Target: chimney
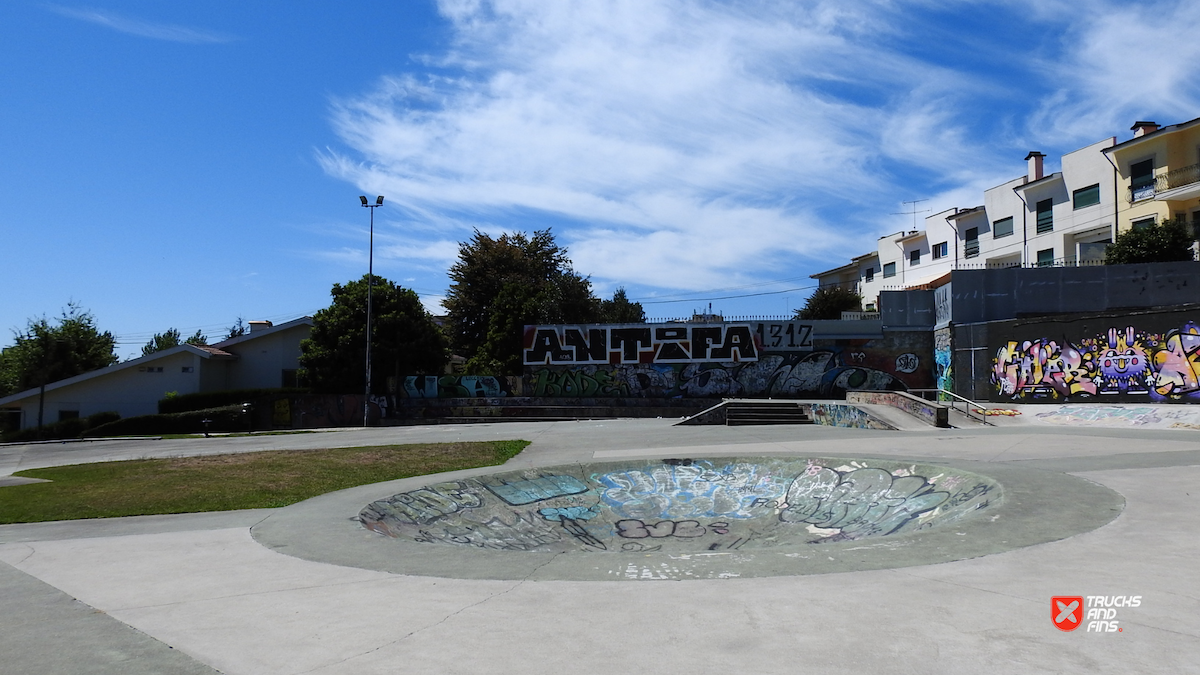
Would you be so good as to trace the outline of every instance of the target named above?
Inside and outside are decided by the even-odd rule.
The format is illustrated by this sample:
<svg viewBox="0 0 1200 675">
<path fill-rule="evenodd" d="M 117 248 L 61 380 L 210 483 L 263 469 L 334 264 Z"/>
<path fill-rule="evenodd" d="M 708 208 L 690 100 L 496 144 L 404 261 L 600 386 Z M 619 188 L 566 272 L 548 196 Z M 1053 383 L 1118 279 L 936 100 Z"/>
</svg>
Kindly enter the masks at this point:
<svg viewBox="0 0 1200 675">
<path fill-rule="evenodd" d="M 1028 183 L 1042 179 L 1044 174 L 1043 163 L 1044 154 L 1037 151 L 1030 151 L 1025 158 L 1028 164 Z"/>
<path fill-rule="evenodd" d="M 272 322 L 268 320 L 255 320 L 248 322 L 250 333 L 258 332 L 264 330 L 273 326 Z"/>
<path fill-rule="evenodd" d="M 1137 121 L 1131 128 L 1134 132 L 1133 138 L 1137 138 L 1156 131 L 1158 130 L 1158 124 L 1152 121 Z"/>
</svg>

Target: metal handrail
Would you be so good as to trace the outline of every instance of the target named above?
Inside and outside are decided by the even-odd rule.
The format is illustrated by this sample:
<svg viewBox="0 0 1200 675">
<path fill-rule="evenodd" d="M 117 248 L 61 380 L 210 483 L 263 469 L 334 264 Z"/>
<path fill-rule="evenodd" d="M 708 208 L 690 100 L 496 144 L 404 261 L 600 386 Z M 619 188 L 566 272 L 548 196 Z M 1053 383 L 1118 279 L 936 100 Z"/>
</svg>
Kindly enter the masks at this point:
<svg viewBox="0 0 1200 675">
<path fill-rule="evenodd" d="M 951 409 L 960 410 L 955 403 L 959 401 L 966 403 L 966 410 L 961 411 L 969 418 L 976 420 L 987 426 L 996 426 L 986 419 L 986 415 L 987 407 L 950 391 L 942 389 L 909 389 L 907 393 L 916 394 L 922 394 L 922 398 L 931 399 L 926 398 L 923 394 L 932 393 L 939 395 L 944 395 L 952 399 L 949 401 Z M 984 413 L 980 414 L 975 411 Z"/>
<path fill-rule="evenodd" d="M 1154 190 L 1156 194 L 1195 183 L 1200 182 L 1200 164 L 1195 164 L 1188 166 L 1179 168 L 1167 172 L 1156 177 L 1154 186 Z"/>
</svg>

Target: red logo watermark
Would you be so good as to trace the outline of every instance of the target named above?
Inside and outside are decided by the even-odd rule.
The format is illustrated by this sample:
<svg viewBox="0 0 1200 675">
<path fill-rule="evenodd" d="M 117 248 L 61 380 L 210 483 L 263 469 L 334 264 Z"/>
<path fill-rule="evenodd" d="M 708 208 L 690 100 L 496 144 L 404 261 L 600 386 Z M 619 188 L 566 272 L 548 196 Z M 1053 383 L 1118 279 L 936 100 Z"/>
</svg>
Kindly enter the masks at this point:
<svg viewBox="0 0 1200 675">
<path fill-rule="evenodd" d="M 1080 596 L 1053 596 L 1051 600 L 1051 619 L 1057 629 L 1064 631 L 1073 631 L 1080 627 L 1084 613 L 1084 598 Z"/>
</svg>

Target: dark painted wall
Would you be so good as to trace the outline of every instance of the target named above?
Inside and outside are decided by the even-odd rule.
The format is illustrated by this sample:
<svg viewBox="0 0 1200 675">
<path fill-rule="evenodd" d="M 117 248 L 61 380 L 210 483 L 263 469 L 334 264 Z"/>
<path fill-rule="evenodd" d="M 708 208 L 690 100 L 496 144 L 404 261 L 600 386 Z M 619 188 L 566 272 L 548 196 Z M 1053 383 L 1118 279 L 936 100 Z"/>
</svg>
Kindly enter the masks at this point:
<svg viewBox="0 0 1200 675">
<path fill-rule="evenodd" d="M 1200 295 L 1200 261 L 1108 266 L 958 270 L 953 273 L 952 294 L 952 319 L 956 325 L 1040 315 L 1056 315 L 1074 312 L 1101 312 L 1119 309 L 1175 306 L 1195 302 Z"/>
</svg>

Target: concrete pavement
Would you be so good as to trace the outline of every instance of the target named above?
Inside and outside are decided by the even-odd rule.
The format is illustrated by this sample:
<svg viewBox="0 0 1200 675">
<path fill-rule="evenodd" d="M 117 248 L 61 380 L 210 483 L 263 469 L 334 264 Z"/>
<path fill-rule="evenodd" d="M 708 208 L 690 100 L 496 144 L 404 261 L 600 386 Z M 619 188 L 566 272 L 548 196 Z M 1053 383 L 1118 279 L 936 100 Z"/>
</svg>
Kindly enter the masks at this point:
<svg viewBox="0 0 1200 675">
<path fill-rule="evenodd" d="M 0 595 L 7 610 L 0 635 L 0 673 L 395 673 L 706 672 L 728 669 L 750 672 L 928 672 L 1056 673 L 1195 672 L 1200 662 L 1200 575 L 1195 574 L 1200 520 L 1200 431 L 1146 425 L 1116 428 L 1028 423 L 992 429 L 892 432 L 814 427 L 671 427 L 671 419 L 432 426 L 244 439 L 144 442 L 103 448 L 1 449 L 1 469 L 112 458 L 254 449 L 522 437 L 534 443 L 506 469 L 643 457 L 786 455 L 918 459 L 1002 475 L 1001 484 L 1016 489 L 1026 475 L 1070 489 L 1047 497 L 1046 530 L 1089 515 L 1090 508 L 1070 508 L 1072 485 L 1083 485 L 1080 495 L 1117 495 L 1118 517 L 1098 515 L 1043 543 L 944 563 L 823 573 L 684 581 L 539 580 L 536 570 L 514 579 L 458 578 L 449 564 L 438 577 L 397 574 L 375 560 L 327 561 L 344 553 L 321 530 L 352 514 L 363 497 L 404 486 L 355 488 L 284 509 L 6 526 L 0 527 Z M 1050 621 L 1051 596 L 1141 596 L 1138 607 L 1114 609 L 1120 632 L 1059 631 Z M 274 522 L 290 522 L 287 537 L 270 534 Z"/>
</svg>

